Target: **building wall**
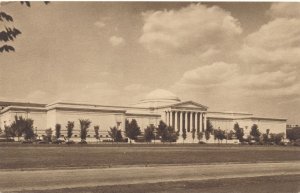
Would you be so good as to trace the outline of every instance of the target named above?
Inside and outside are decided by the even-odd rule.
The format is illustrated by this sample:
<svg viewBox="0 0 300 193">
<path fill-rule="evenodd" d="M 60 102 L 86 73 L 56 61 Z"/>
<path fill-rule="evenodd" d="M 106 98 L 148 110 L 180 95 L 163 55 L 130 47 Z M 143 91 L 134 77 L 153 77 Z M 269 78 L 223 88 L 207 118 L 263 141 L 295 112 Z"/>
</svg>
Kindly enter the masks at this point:
<svg viewBox="0 0 300 193">
<path fill-rule="evenodd" d="M 266 129 L 270 129 L 270 133 L 286 133 L 286 122 L 285 120 L 267 119 L 251 118 L 245 119 L 227 119 L 213 118 L 209 118 L 214 128 L 216 129 L 220 128 L 222 130 L 228 131 L 233 130 L 235 122 L 236 123 L 238 123 L 240 127 L 244 129 L 245 136 L 246 136 L 250 135 L 251 129 L 252 125 L 257 123 L 258 127 L 258 128 L 261 133 L 266 133 Z"/>
<path fill-rule="evenodd" d="M 43 130 L 46 128 L 47 119 L 47 115 L 45 111 L 36 111 L 32 110 L 28 111 L 16 110 L 9 110 L 7 111 L 1 115 L 1 128 L 4 128 L 4 124 L 9 125 L 10 125 L 14 122 L 15 118 L 15 116 L 26 118 L 29 118 L 35 121 L 33 123 L 34 131 L 34 132 L 38 131 L 38 134 Z"/>
</svg>

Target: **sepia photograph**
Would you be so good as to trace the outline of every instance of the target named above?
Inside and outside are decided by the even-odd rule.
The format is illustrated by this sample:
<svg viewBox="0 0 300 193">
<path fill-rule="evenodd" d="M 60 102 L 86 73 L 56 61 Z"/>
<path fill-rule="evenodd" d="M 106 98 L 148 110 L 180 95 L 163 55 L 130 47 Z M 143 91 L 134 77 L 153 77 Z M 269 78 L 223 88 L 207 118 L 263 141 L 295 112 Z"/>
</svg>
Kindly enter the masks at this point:
<svg viewBox="0 0 300 193">
<path fill-rule="evenodd" d="M 200 1 L 0 1 L 0 193 L 242 193 L 300 193 L 300 2 Z"/>
</svg>

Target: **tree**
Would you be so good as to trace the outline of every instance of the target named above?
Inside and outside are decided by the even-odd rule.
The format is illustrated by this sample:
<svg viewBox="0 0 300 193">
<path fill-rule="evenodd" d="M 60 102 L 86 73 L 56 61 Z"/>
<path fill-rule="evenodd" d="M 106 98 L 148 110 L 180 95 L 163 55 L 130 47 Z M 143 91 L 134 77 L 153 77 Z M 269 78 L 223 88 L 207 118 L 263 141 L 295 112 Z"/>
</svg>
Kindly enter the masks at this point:
<svg viewBox="0 0 300 193">
<path fill-rule="evenodd" d="M 167 126 L 163 121 L 160 121 L 158 127 L 156 128 L 157 132 L 157 136 L 161 137 L 159 138 L 161 139 L 165 132 L 165 130 Z"/>
<path fill-rule="evenodd" d="M 178 138 L 178 132 L 175 132 L 175 129 L 172 127 L 168 126 L 162 121 L 161 120 L 157 128 L 157 133 L 160 138 L 162 142 L 175 142 Z"/>
<path fill-rule="evenodd" d="M 297 141 L 295 140 L 300 139 L 300 127 L 293 127 L 295 128 L 287 129 L 286 132 L 286 137 L 291 141 Z"/>
<path fill-rule="evenodd" d="M 4 134 L 7 140 L 11 137 L 12 137 L 12 134 L 10 126 L 5 125 L 4 128 Z"/>
<path fill-rule="evenodd" d="M 206 141 L 210 139 L 210 135 L 213 133 L 214 129 L 209 119 L 206 121 L 206 126 L 205 135 Z"/>
<path fill-rule="evenodd" d="M 110 132 L 109 130 L 108 133 L 115 143 L 116 142 L 122 142 L 123 140 L 123 139 L 122 135 L 121 130 L 120 130 L 116 127 L 112 127 L 114 128 L 110 128 Z"/>
<path fill-rule="evenodd" d="M 237 138 L 240 142 L 243 142 L 243 138 L 244 134 L 243 128 L 240 128 L 238 123 L 236 123 L 235 122 L 234 127 L 235 134 Z"/>
<path fill-rule="evenodd" d="M 23 130 L 25 140 L 32 140 L 35 136 L 33 129 L 33 122 L 35 122 L 31 119 L 27 119 L 26 118 L 25 123 L 24 132 Z"/>
<path fill-rule="evenodd" d="M 47 129 L 45 131 L 46 136 L 45 134 L 45 139 L 44 140 L 48 142 L 51 142 L 52 140 L 52 134 L 53 132 L 51 128 Z"/>
<path fill-rule="evenodd" d="M 178 134 L 179 136 L 178 132 L 176 132 L 174 128 L 170 126 L 167 127 L 167 134 L 168 132 L 166 141 L 172 142 L 176 142 L 178 138 Z"/>
<path fill-rule="evenodd" d="M 257 124 L 253 124 L 251 128 L 250 134 L 254 139 L 256 142 L 260 142 L 259 141 L 261 134 L 259 131 Z"/>
<path fill-rule="evenodd" d="M 198 142 L 199 141 L 203 138 L 204 133 L 203 135 L 203 132 L 198 132 L 197 135 Z"/>
<path fill-rule="evenodd" d="M 0 12 L 0 23 L 2 23 L 5 29 L 0 29 L 3 31 L 0 31 L 0 42 L 4 42 L 4 45 L 0 45 L 0 53 L 5 52 L 15 51 L 15 48 L 11 45 L 9 45 L 8 41 L 13 41 L 15 40 L 17 36 L 21 34 L 21 31 L 18 29 L 17 28 L 8 26 L 8 23 L 12 23 L 14 21 L 12 16 L 5 12 L 1 11 Z M 32 4 L 28 1 L 23 1 L 19 2 L 23 5 L 24 4 L 28 7 L 32 6 L 30 5 Z M 4 5 L 5 4 L 0 2 L 0 7 Z M 47 4 L 50 3 L 46 1 L 43 3 Z M 4 2 L 7 3 L 11 3 L 9 2 Z"/>
<path fill-rule="evenodd" d="M 192 130 L 192 138 L 194 143 L 194 140 L 196 136 L 195 137 L 196 131 L 196 129 L 194 127 Z"/>
<path fill-rule="evenodd" d="M 82 143 L 84 141 L 86 141 L 87 133 L 88 133 L 88 129 L 91 123 L 91 121 L 87 119 L 79 119 L 80 125 L 80 135 Z"/>
<path fill-rule="evenodd" d="M 142 134 L 141 133 L 140 127 L 138 125 L 136 120 L 134 119 L 133 118 L 129 124 L 125 122 L 125 132 L 126 138 L 127 136 L 130 140 L 130 144 L 131 142 L 131 140 L 136 140 L 138 135 Z"/>
<path fill-rule="evenodd" d="M 284 137 L 284 133 L 280 133 L 276 134 L 271 133 L 270 136 L 270 142 L 273 142 L 278 145 L 280 144 Z"/>
<path fill-rule="evenodd" d="M 67 128 L 67 134 L 68 142 L 69 140 L 72 136 L 73 134 L 74 122 L 68 121 L 66 128 Z"/>
<path fill-rule="evenodd" d="M 267 129 L 266 131 L 267 132 L 263 134 L 262 137 L 263 142 L 266 143 L 270 142 L 269 136 L 270 130 L 271 129 Z"/>
<path fill-rule="evenodd" d="M 155 129 L 154 125 L 149 125 L 151 126 L 147 126 L 147 127 L 144 131 L 144 138 L 146 142 L 151 142 L 154 138 L 155 140 L 155 132 L 154 134 Z"/>
<path fill-rule="evenodd" d="M 218 143 L 223 140 L 226 139 L 225 131 L 224 131 L 219 128 L 220 129 L 214 130 L 214 136 L 216 140 L 217 138 L 218 142 Z"/>
<path fill-rule="evenodd" d="M 61 125 L 60 124 L 56 124 L 55 127 L 55 133 L 56 139 L 59 139 L 61 135 Z"/>
<path fill-rule="evenodd" d="M 187 136 L 186 128 L 184 128 L 183 127 L 182 132 L 183 144 L 185 140 L 186 140 Z"/>
<path fill-rule="evenodd" d="M 98 143 L 100 139 L 99 130 L 100 128 L 97 124 L 95 127 L 94 125 L 95 137 L 97 140 Z"/>
</svg>

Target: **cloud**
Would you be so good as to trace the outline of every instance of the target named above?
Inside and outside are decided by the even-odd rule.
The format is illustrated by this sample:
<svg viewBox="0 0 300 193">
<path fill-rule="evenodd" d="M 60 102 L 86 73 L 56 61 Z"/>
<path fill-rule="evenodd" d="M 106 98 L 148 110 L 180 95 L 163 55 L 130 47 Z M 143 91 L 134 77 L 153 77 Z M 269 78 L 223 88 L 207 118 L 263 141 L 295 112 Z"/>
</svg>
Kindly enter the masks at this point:
<svg viewBox="0 0 300 193">
<path fill-rule="evenodd" d="M 300 18 L 300 4 L 296 2 L 292 3 L 284 3 L 280 2 L 282 3 L 273 3 L 271 6 L 269 11 L 267 12 L 271 17 L 276 18 Z"/>
<path fill-rule="evenodd" d="M 236 42 L 236 37 L 242 33 L 242 29 L 237 19 L 231 16 L 230 12 L 228 12 L 216 6 L 210 7 L 200 4 L 191 4 L 190 6 L 177 10 L 152 11 L 143 13 L 144 22 L 143 33 L 140 38 L 139 41 L 143 46 L 151 52 L 157 52 L 161 53 L 170 52 L 174 52 L 186 54 L 189 53 L 203 53 L 209 50 L 217 50 L 232 47 L 233 42 Z"/>
<path fill-rule="evenodd" d="M 103 28 L 107 25 L 102 21 L 97 21 L 93 24 L 98 28 Z"/>
<path fill-rule="evenodd" d="M 210 65 L 202 66 L 192 70 L 190 70 L 184 73 L 182 78 L 181 79 L 177 84 L 184 86 L 189 86 L 201 88 L 207 88 L 220 84 L 222 84 L 229 79 L 233 77 L 237 73 L 238 67 L 236 64 L 229 64 L 222 62 L 217 62 L 219 63 L 214 63 Z"/>
<path fill-rule="evenodd" d="M 119 46 L 125 43 L 125 40 L 121 37 L 115 36 L 111 36 L 109 39 L 110 42 L 112 46 Z"/>
</svg>

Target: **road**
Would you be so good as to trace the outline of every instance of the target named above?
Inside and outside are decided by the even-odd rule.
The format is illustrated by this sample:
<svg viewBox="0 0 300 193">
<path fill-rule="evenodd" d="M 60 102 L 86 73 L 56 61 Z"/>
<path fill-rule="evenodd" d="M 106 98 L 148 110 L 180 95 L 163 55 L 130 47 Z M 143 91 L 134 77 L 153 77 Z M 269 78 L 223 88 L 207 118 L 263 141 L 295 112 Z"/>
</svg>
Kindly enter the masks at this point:
<svg viewBox="0 0 300 193">
<path fill-rule="evenodd" d="M 147 167 L 130 167 L 108 168 L 80 169 L 49 170 L 25 171 L 0 170 L 0 192 L 5 192 L 27 190 L 40 190 L 65 188 L 88 187 L 110 185 L 133 184 L 165 182 L 182 181 L 201 180 L 229 178 L 253 177 L 262 176 L 270 176 L 281 175 L 300 174 L 300 162 L 282 162 L 280 163 L 252 163 L 242 164 L 192 165 L 163 166 Z"/>
</svg>

